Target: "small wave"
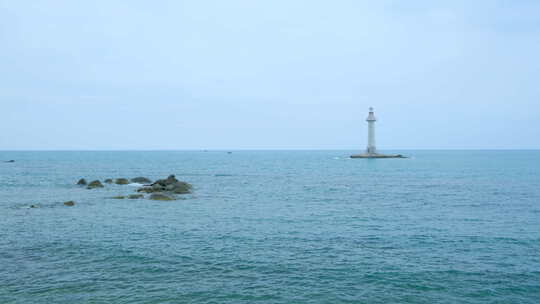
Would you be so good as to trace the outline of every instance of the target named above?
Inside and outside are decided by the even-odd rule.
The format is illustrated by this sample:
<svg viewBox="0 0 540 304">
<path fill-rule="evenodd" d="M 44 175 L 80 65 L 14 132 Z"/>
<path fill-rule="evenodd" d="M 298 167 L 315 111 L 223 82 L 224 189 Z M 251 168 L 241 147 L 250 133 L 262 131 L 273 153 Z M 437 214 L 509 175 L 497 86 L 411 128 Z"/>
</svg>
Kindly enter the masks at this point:
<svg viewBox="0 0 540 304">
<path fill-rule="evenodd" d="M 139 187 L 144 186 L 144 184 L 138 183 L 129 183 L 128 186 Z"/>
</svg>

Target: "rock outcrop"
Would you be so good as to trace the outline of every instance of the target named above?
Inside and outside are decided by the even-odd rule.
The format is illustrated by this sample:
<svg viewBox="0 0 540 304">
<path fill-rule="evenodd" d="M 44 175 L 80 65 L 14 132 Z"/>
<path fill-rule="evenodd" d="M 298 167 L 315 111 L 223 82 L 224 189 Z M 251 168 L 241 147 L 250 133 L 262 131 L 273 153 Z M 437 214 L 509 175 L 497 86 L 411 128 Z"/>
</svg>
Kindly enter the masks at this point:
<svg viewBox="0 0 540 304">
<path fill-rule="evenodd" d="M 167 186 L 165 190 L 170 191 L 177 194 L 187 194 L 191 192 L 192 186 L 188 183 L 180 181 L 179 181 L 175 183 Z"/>
<path fill-rule="evenodd" d="M 75 202 L 73 201 L 69 201 L 62 203 L 66 206 L 74 206 L 75 204 Z"/>
<path fill-rule="evenodd" d="M 166 186 L 178 182 L 178 181 L 175 176 L 176 175 L 169 175 L 166 179 L 162 179 L 158 180 L 154 183 L 152 185 L 158 184 L 164 186 Z"/>
<path fill-rule="evenodd" d="M 177 180 L 174 175 L 170 175 L 167 179 L 161 179 L 157 181 L 149 186 L 142 187 L 137 190 L 139 192 L 151 193 L 160 192 L 168 192 L 176 194 L 186 194 L 191 193 L 192 185 L 188 183 L 181 181 Z"/>
<path fill-rule="evenodd" d="M 95 181 L 90 182 L 87 187 L 87 189 L 102 188 L 104 187 L 102 183 L 98 180 L 93 180 Z"/>
<path fill-rule="evenodd" d="M 148 186 L 140 187 L 142 188 L 137 189 L 137 192 L 152 193 L 149 198 L 153 200 L 172 200 L 176 199 L 175 194 L 186 194 L 191 193 L 192 185 L 186 182 L 181 181 L 177 180 L 174 175 L 171 175 L 165 179 L 160 179 Z"/>
<path fill-rule="evenodd" d="M 149 179 L 145 177 L 134 177 L 136 178 L 132 178 L 130 181 L 133 183 L 148 184 L 152 183 L 152 180 Z"/>
<path fill-rule="evenodd" d="M 136 191 L 151 194 L 148 198 L 152 200 L 165 200 L 165 201 L 177 199 L 177 194 L 186 194 L 191 193 L 192 185 L 186 182 L 180 181 L 173 175 L 171 175 L 164 179 L 160 179 L 153 183 L 147 177 L 136 177 L 129 180 L 125 178 L 110 179 L 110 178 L 104 180 L 104 183 L 114 183 L 120 185 L 130 184 L 130 182 L 146 184 L 144 186 L 137 189 Z M 77 185 L 87 185 L 86 189 L 104 188 L 103 184 L 98 180 L 95 180 L 89 183 L 82 177 L 77 183 Z M 121 195 L 110 197 L 112 199 L 141 199 L 145 197 L 142 193 L 137 194 Z M 75 204 L 72 200 L 64 203 L 67 206 L 72 206 Z"/>
<path fill-rule="evenodd" d="M 119 178 L 115 179 L 115 184 L 122 185 L 124 185 L 129 184 L 129 180 L 125 178 Z"/>
</svg>

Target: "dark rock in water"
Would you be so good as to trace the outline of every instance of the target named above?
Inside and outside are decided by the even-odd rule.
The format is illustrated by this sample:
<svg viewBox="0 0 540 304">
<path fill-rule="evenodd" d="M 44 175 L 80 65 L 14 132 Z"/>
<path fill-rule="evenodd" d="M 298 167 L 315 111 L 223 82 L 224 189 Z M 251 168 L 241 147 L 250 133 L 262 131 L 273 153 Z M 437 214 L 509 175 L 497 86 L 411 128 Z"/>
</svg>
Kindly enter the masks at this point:
<svg viewBox="0 0 540 304">
<path fill-rule="evenodd" d="M 115 196 L 111 197 L 111 199 L 124 199 L 127 197 L 123 196 Z"/>
<path fill-rule="evenodd" d="M 7 160 L 9 161 L 5 161 L 5 163 L 13 163 L 16 161 L 14 160 Z"/>
<path fill-rule="evenodd" d="M 165 187 L 159 184 L 155 184 L 151 186 L 140 187 L 142 188 L 137 189 L 137 192 L 143 192 L 147 193 L 160 192 L 165 191 Z"/>
<path fill-rule="evenodd" d="M 170 185 L 172 188 L 170 191 L 177 194 L 187 194 L 191 192 L 192 186 L 191 184 L 185 182 L 179 181 L 174 184 Z"/>
<path fill-rule="evenodd" d="M 131 181 L 133 183 L 148 184 L 152 183 L 152 180 L 149 179 L 144 177 L 134 177 L 136 178 L 132 178 Z"/>
<path fill-rule="evenodd" d="M 104 182 L 110 184 L 114 183 L 113 182 L 113 179 L 109 178 L 107 179 L 105 179 Z"/>
<path fill-rule="evenodd" d="M 140 192 L 151 193 L 156 191 L 151 187 L 142 187 L 138 189 L 137 188 L 137 192 Z"/>
<path fill-rule="evenodd" d="M 74 206 L 75 204 L 75 202 L 73 201 L 69 201 L 62 203 L 66 206 Z"/>
<path fill-rule="evenodd" d="M 90 182 L 87 187 L 87 189 L 102 188 L 104 187 L 100 181 L 99 180 L 95 180 L 95 181 Z"/>
<path fill-rule="evenodd" d="M 142 194 L 132 194 L 128 196 L 128 199 L 139 199 L 144 198 L 144 195 Z"/>
<path fill-rule="evenodd" d="M 38 208 L 38 206 L 36 205 L 30 205 L 30 208 Z"/>
<path fill-rule="evenodd" d="M 122 185 L 129 184 L 129 180 L 125 178 L 118 178 L 116 179 L 115 180 L 115 184 Z"/>
<path fill-rule="evenodd" d="M 149 199 L 153 200 L 168 201 L 175 200 L 175 198 L 171 195 L 163 193 L 158 192 L 150 195 Z"/>
<path fill-rule="evenodd" d="M 77 183 L 77 185 L 87 185 L 87 181 L 83 178 L 81 178 Z"/>
<path fill-rule="evenodd" d="M 157 181 L 150 186 L 141 187 L 136 191 L 138 192 L 153 193 L 158 192 L 162 192 L 172 194 L 184 194 L 191 193 L 192 185 L 188 183 L 182 181 L 178 181 L 174 175 L 171 175 L 165 179 L 161 179 Z"/>
<path fill-rule="evenodd" d="M 166 186 L 170 184 L 174 184 L 174 183 L 178 182 L 174 175 L 170 175 L 165 179 L 161 179 L 152 184 L 153 185 L 158 184 L 164 186 Z"/>
<path fill-rule="evenodd" d="M 155 193 L 157 190 L 157 192 L 165 190 L 166 186 L 165 186 L 161 184 L 155 184 L 151 186 L 151 187 Z"/>
</svg>

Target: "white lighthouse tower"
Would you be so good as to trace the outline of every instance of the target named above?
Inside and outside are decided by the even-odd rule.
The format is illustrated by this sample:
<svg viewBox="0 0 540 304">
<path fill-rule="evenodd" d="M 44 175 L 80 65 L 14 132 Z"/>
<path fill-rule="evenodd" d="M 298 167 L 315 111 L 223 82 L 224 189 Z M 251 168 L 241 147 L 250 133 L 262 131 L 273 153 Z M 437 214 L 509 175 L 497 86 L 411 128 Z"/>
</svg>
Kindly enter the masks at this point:
<svg viewBox="0 0 540 304">
<path fill-rule="evenodd" d="M 394 155 L 382 154 L 378 153 L 376 149 L 375 136 L 375 123 L 377 120 L 374 114 L 374 111 L 372 107 L 370 107 L 368 116 L 366 120 L 368 123 L 368 144 L 365 153 L 351 155 L 351 158 L 407 158 L 400 154 Z"/>
<path fill-rule="evenodd" d="M 375 126 L 376 118 L 374 115 L 373 107 L 370 107 L 368 116 L 366 120 L 368 123 L 368 143 L 366 151 L 366 154 L 370 155 L 374 155 L 376 154 L 375 135 Z"/>
</svg>

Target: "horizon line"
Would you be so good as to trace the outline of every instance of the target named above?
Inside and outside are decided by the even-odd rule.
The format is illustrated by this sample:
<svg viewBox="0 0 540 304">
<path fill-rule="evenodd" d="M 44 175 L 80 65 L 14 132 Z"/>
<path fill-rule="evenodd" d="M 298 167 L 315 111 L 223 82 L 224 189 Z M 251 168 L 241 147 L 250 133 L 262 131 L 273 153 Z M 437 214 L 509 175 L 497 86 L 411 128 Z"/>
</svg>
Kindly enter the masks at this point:
<svg viewBox="0 0 540 304">
<path fill-rule="evenodd" d="M 241 151 L 363 151 L 363 149 L 331 148 L 233 148 L 229 149 L 223 148 L 213 148 L 211 149 L 14 149 L 10 150 L 6 149 L 0 149 L 0 152 L 183 152 L 181 151 L 190 152 L 218 152 Z M 540 148 L 421 148 L 417 149 L 411 148 L 393 149 L 377 149 L 380 151 L 392 151 L 396 150 L 403 151 L 503 151 L 508 150 L 521 151 L 530 150 L 528 151 L 540 150 Z"/>
</svg>

